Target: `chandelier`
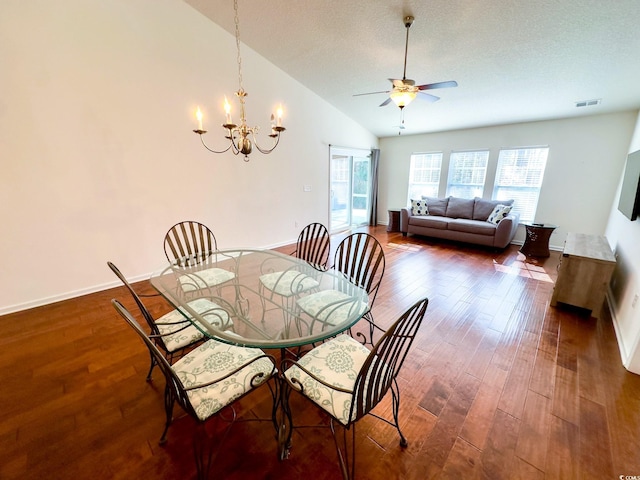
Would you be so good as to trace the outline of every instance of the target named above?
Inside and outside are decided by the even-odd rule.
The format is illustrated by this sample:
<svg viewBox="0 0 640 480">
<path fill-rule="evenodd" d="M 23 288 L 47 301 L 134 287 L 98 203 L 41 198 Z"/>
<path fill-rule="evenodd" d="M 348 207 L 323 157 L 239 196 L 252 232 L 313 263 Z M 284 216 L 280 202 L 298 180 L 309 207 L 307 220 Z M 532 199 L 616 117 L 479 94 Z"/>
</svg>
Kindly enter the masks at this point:
<svg viewBox="0 0 640 480">
<path fill-rule="evenodd" d="M 245 113 L 245 99 L 248 94 L 244 89 L 242 83 L 242 61 L 240 51 L 240 41 L 238 7 L 238 1 L 234 0 L 235 24 L 235 33 L 237 52 L 238 76 L 239 89 L 235 92 L 240 104 L 240 124 L 235 124 L 232 119 L 231 106 L 226 97 L 224 103 L 225 121 L 222 125 L 225 131 L 225 137 L 229 143 L 225 149 L 218 151 L 211 148 L 204 141 L 203 134 L 207 133 L 202 124 L 203 114 L 198 106 L 196 117 L 198 121 L 198 129 L 192 131 L 199 135 L 204 147 L 212 153 L 224 153 L 231 150 L 234 155 L 243 154 L 245 163 L 249 161 L 249 157 L 254 147 L 263 154 L 270 154 L 279 143 L 280 135 L 285 129 L 282 125 L 282 119 L 283 111 L 281 105 L 277 110 L 276 115 L 271 114 L 271 132 L 268 136 L 273 140 L 270 148 L 264 148 L 258 145 L 256 137 L 260 127 L 249 127 L 246 122 Z"/>
</svg>

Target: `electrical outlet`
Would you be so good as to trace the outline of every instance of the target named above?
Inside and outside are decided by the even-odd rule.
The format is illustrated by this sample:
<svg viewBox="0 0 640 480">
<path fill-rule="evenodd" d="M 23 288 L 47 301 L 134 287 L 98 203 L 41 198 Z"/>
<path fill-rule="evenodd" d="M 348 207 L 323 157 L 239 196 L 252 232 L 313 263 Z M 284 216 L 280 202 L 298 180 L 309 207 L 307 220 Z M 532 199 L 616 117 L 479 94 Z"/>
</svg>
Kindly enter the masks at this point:
<svg viewBox="0 0 640 480">
<path fill-rule="evenodd" d="M 639 295 L 637 294 L 635 294 L 633 299 L 632 302 L 631 307 L 634 308 L 636 307 L 638 301 Z"/>
<path fill-rule="evenodd" d="M 312 188 L 312 186 L 307 184 L 305 185 L 303 185 L 303 191 L 306 192 L 311 192 Z"/>
</svg>

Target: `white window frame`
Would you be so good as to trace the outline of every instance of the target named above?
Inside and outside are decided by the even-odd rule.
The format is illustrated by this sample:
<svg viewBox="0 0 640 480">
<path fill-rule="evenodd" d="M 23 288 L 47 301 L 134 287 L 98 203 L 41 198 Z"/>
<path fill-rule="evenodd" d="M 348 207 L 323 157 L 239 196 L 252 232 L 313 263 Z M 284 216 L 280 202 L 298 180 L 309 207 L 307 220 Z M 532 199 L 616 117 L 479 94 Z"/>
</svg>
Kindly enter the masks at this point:
<svg viewBox="0 0 640 480">
<path fill-rule="evenodd" d="M 447 184 L 446 195 L 455 197 L 472 199 L 475 197 L 483 197 L 487 169 L 489 158 L 490 149 L 484 149 L 480 150 L 460 151 L 452 151 L 450 155 L 449 170 Z"/>
<path fill-rule="evenodd" d="M 424 196 L 438 197 L 440 179 L 442 167 L 443 152 L 431 152 L 427 153 L 415 153 L 411 155 L 408 188 L 408 195 L 407 204 L 410 205 L 412 199 L 419 199 Z"/>
<path fill-rule="evenodd" d="M 538 146 L 536 147 L 520 147 L 502 148 L 499 153 L 493 192 L 492 198 L 498 200 L 514 199 L 513 211 L 520 214 L 520 222 L 530 222 L 534 221 L 548 157 L 549 146 Z"/>
</svg>

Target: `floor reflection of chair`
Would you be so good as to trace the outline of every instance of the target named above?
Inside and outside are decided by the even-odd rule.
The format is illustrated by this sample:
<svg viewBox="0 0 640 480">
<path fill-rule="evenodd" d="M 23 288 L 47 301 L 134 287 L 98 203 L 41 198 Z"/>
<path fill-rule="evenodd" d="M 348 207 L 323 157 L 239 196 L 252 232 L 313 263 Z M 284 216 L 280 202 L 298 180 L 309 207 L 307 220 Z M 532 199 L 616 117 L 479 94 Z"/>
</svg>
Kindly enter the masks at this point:
<svg viewBox="0 0 640 480">
<path fill-rule="evenodd" d="M 184 269 L 210 262 L 215 258 L 214 253 L 218 250 L 216 238 L 211 230 L 203 224 L 195 221 L 184 221 L 178 223 L 169 229 L 164 238 L 164 249 L 167 260 L 174 263 L 176 269 Z M 215 266 L 215 260 L 212 267 L 204 269 L 198 271 L 197 275 L 185 274 L 181 279 L 183 290 L 187 292 L 210 287 L 216 287 L 232 280 L 235 276 L 234 272 Z"/>
<path fill-rule="evenodd" d="M 215 457 L 213 453 L 214 443 L 222 444 L 236 418 L 232 404 L 246 394 L 261 385 L 268 384 L 275 405 L 275 392 L 269 381 L 276 373 L 274 359 L 259 349 L 242 347 L 223 343 L 215 340 L 209 340 L 184 356 L 171 366 L 153 341 L 153 335 L 148 336 L 124 306 L 116 300 L 112 300 L 112 305 L 141 338 L 163 373 L 166 381 L 164 398 L 166 419 L 164 430 L 160 439 L 160 445 L 167 441 L 167 432 L 173 420 L 173 409 L 176 401 L 185 412 L 198 421 L 198 427 L 194 433 L 194 448 L 198 478 L 207 478 L 209 470 Z M 214 416 L 230 423 L 217 443 L 208 437 L 204 426 L 205 422 Z M 222 413 L 227 407 L 230 411 L 230 419 L 224 419 Z M 267 420 L 251 418 L 245 421 L 256 420 L 273 422 L 272 417 Z"/>
<path fill-rule="evenodd" d="M 368 413 L 397 428 L 400 439 L 400 445 L 405 448 L 408 443 L 400 428 L 398 418 L 400 402 L 400 393 L 396 379 L 426 312 L 428 301 L 426 297 L 412 306 L 387 330 L 371 350 L 349 335 L 341 335 L 314 348 L 297 361 L 287 360 L 283 362 L 284 376 L 292 390 L 296 390 L 330 415 L 330 426 L 335 442 L 343 478 L 354 478 L 355 472 L 356 423 Z M 392 395 L 392 421 L 371 412 L 390 390 Z M 341 441 L 336 434 L 336 425 L 344 427 Z M 347 433 L 348 429 L 352 433 L 350 442 Z M 351 454 L 349 454 L 349 443 L 351 443 Z"/>
<path fill-rule="evenodd" d="M 107 262 L 108 266 L 122 282 L 129 291 L 151 331 L 151 335 L 159 349 L 163 352 L 166 359 L 171 363 L 186 350 L 200 343 L 204 340 L 202 331 L 195 326 L 193 322 L 189 320 L 190 316 L 187 312 L 175 309 L 160 317 L 156 321 L 141 300 L 138 294 L 117 267 L 111 262 Z M 189 302 L 190 308 L 207 318 L 207 320 L 223 330 L 233 327 L 233 322 L 226 310 L 216 303 L 205 297 Z M 151 362 L 147 380 L 151 378 L 152 371 L 156 364 L 155 358 L 151 354 Z"/>
<path fill-rule="evenodd" d="M 372 345 L 375 326 L 371 311 L 385 270 L 385 259 L 383 249 L 377 239 L 366 233 L 355 233 L 346 237 L 339 245 L 336 251 L 332 268 L 340 272 L 353 283 L 367 292 L 369 299 L 363 317 L 369 324 L 369 337 L 359 332 L 355 333 L 362 343 Z M 310 294 L 300 299 L 297 303 L 300 308 L 312 317 L 332 323 L 339 323 L 342 319 L 335 316 L 341 312 L 329 309 L 326 306 L 338 304 L 349 296 L 337 289 Z M 322 311 L 331 311 L 333 315 L 322 318 Z M 343 313 L 351 313 L 349 309 L 343 309 Z"/>
<path fill-rule="evenodd" d="M 307 262 L 306 268 L 302 268 L 298 265 L 293 265 L 290 269 L 271 271 L 268 264 L 263 266 L 264 273 L 259 278 L 259 287 L 264 311 L 268 308 L 264 299 L 280 301 L 285 311 L 291 311 L 295 303 L 295 298 L 302 293 L 307 292 L 318 286 L 318 282 L 314 277 L 314 271 L 326 269 L 330 246 L 330 238 L 327 228 L 319 223 L 311 223 L 304 228 L 299 235 L 296 245 L 296 249 L 291 255 Z"/>
</svg>

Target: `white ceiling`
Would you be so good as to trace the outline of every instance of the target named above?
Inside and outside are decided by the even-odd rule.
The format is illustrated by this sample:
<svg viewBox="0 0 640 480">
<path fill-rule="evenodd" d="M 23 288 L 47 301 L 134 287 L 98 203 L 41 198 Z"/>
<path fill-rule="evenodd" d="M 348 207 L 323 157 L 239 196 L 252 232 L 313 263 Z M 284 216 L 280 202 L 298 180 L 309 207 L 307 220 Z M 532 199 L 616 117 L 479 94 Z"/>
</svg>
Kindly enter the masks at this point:
<svg viewBox="0 0 640 480">
<path fill-rule="evenodd" d="M 405 108 L 405 129 L 403 135 L 636 109 L 640 108 L 640 0 L 431 0 L 239 0 L 240 40 L 380 138 L 399 134 L 400 110 L 393 105 L 378 107 L 387 97 L 383 94 L 353 97 L 357 93 L 389 90 L 389 78 L 402 78 L 405 42 L 404 15 L 413 15 L 416 19 L 410 30 L 406 76 L 420 84 L 457 80 L 459 87 L 430 91 L 442 98 L 437 102 L 415 101 Z M 232 0 L 183 0 L 230 33 L 235 32 Z M 575 101 L 603 99 L 599 106 L 576 108 Z"/>
</svg>

